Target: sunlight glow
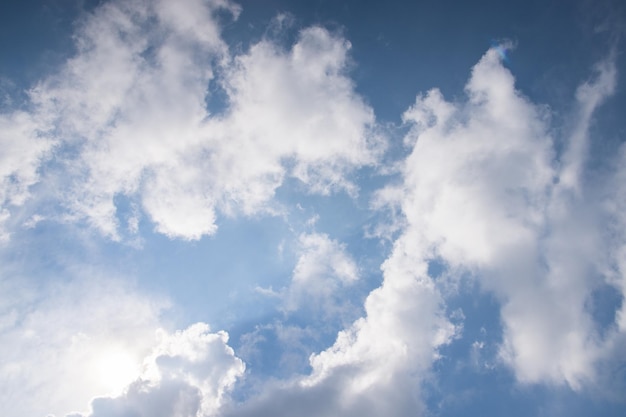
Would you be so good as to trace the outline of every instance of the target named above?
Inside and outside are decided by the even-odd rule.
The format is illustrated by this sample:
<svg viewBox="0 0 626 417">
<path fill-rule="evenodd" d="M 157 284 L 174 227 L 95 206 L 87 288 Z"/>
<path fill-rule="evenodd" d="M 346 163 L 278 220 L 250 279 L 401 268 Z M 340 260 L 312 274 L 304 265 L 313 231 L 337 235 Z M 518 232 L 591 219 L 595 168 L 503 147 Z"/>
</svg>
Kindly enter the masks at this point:
<svg viewBox="0 0 626 417">
<path fill-rule="evenodd" d="M 124 391 L 127 385 L 139 376 L 139 365 L 132 355 L 120 348 L 113 348 L 102 352 L 102 354 L 98 356 L 96 365 L 98 378 L 103 387 L 113 394 L 118 394 Z"/>
</svg>

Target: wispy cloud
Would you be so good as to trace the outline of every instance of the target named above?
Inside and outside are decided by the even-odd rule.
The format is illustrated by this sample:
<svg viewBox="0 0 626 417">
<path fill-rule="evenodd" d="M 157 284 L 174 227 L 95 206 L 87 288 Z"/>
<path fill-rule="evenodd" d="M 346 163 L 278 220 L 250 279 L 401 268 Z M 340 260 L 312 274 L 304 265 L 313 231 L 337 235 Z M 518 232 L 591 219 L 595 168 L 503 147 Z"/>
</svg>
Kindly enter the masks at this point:
<svg viewBox="0 0 626 417">
<path fill-rule="evenodd" d="M 320 314 L 329 318 L 341 316 L 341 310 L 349 307 L 343 290 L 353 284 L 359 279 L 357 265 L 346 252 L 345 246 L 336 241 L 331 239 L 325 234 L 311 233 L 299 235 L 297 246 L 298 258 L 290 284 L 282 293 L 285 304 L 284 308 L 287 312 L 305 308 L 310 311 L 316 311 Z"/>
<path fill-rule="evenodd" d="M 55 140 L 46 137 L 46 126 L 42 126 L 26 111 L 15 111 L 7 114 L 0 114 L 0 146 L 3 150 L 0 154 L 0 241 L 5 242 L 10 239 L 10 231 L 9 222 L 12 210 L 24 204 L 29 196 L 29 188 L 40 180 L 39 168 L 43 160 L 48 157 Z"/>
<path fill-rule="evenodd" d="M 112 276 L 103 277 L 85 270 L 65 283 L 38 284 L 9 274 L 4 269 L 1 280 L 0 315 L 3 319 L 0 328 L 0 385 L 1 389 L 0 400 L 5 411 L 13 415 L 63 415 L 73 410 L 86 408 L 93 397 L 122 389 L 139 375 L 141 362 L 157 341 L 155 332 L 160 326 L 160 314 L 167 305 L 166 301 L 139 293 L 136 288 Z"/>
</svg>

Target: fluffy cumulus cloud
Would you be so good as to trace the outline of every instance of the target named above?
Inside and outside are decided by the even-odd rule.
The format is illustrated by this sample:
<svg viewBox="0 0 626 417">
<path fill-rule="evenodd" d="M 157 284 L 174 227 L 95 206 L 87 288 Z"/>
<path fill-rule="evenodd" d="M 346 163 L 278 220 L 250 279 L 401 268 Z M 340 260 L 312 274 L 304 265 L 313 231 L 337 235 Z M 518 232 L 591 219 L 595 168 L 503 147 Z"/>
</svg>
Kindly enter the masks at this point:
<svg viewBox="0 0 626 417">
<path fill-rule="evenodd" d="M 375 163 L 383 141 L 373 132 L 373 112 L 356 93 L 345 73 L 350 43 L 320 27 L 306 28 L 288 51 L 265 39 L 243 54 L 232 58 L 220 34 L 220 19 L 237 18 L 239 7 L 227 1 L 186 0 L 175 4 L 165 1 L 111 1 L 102 4 L 84 18 L 75 35 L 77 52 L 55 75 L 44 79 L 29 92 L 33 112 L 2 115 L 3 140 L 11 145 L 3 163 L 2 218 L 8 217 L 7 205 L 22 203 L 29 186 L 38 181 L 37 168 L 52 143 L 57 145 L 47 183 L 54 188 L 71 219 L 84 220 L 110 238 L 119 239 L 123 231 L 135 232 L 138 215 L 125 225 L 117 202 L 120 197 L 130 200 L 146 214 L 159 232 L 174 238 L 196 239 L 216 231 L 216 209 L 228 214 L 273 211 L 272 197 L 287 175 L 299 179 L 310 191 L 326 194 L 336 189 L 356 193 L 356 185 L 347 178 L 352 169 Z M 217 115 L 207 111 L 209 83 L 226 92 L 227 101 Z"/>
<path fill-rule="evenodd" d="M 334 340 L 294 367 L 296 374 L 249 384 L 234 396 L 238 381 L 245 380 L 245 365 L 228 343 L 228 335 L 200 322 L 178 332 L 160 331 L 165 304 L 119 280 L 101 276 L 30 281 L 0 270 L 0 399 L 6 415 L 94 417 L 315 416 L 405 416 L 426 413 L 423 390 L 444 347 L 463 337 L 462 313 L 449 311 L 447 302 L 462 290 L 461 280 L 470 280 L 498 300 L 502 334 L 494 366 L 506 366 L 520 383 L 564 385 L 579 390 L 601 379 L 602 365 L 623 361 L 626 342 L 626 150 L 623 146 L 611 167 L 589 174 L 590 132 L 595 112 L 615 90 L 617 73 L 612 59 L 598 64 L 589 80 L 577 89 L 570 131 L 557 138 L 548 109 L 532 102 L 516 89 L 514 77 L 502 64 L 504 45 L 487 51 L 472 69 L 463 98 L 449 102 L 437 88 L 420 95 L 403 116 L 405 153 L 398 162 L 395 180 L 375 193 L 372 211 L 392 214 L 390 227 L 373 225 L 394 243 L 382 267 L 382 282 L 366 296 L 362 311 L 352 305 L 361 273 L 347 246 L 323 233 L 298 233 L 292 281 L 280 291 L 260 290 L 275 296 L 284 318 L 242 336 L 243 349 L 253 350 L 264 329 L 272 328 L 281 342 L 305 343 L 312 333 L 332 332 Z M 52 219 L 89 225 L 108 239 L 122 240 L 141 231 L 146 224 L 168 237 L 194 240 L 216 233 L 219 216 L 274 214 L 288 210 L 274 197 L 281 186 L 295 184 L 303 193 L 358 195 L 358 169 L 379 165 L 385 149 L 372 109 L 358 93 L 348 74 L 350 42 L 318 25 L 301 30 L 291 46 L 264 38 L 235 55 L 220 35 L 222 23 L 239 17 L 240 7 L 227 0 L 113 0 L 100 4 L 77 24 L 75 54 L 54 74 L 29 90 L 27 106 L 0 113 L 0 239 L 6 244 L 35 188 L 42 193 L 28 208 L 32 226 L 41 218 L 38 202 Z M 599 292 L 609 290 L 618 295 L 603 319 L 594 310 Z M 485 344 L 475 341 L 473 359 Z M 309 322 L 300 327 L 300 318 L 309 315 Z"/>
<path fill-rule="evenodd" d="M 586 146 L 592 113 L 615 88 L 615 69 L 609 61 L 599 65 L 593 79 L 578 89 L 576 121 L 564 152 L 557 154 L 546 109 L 532 103 L 515 89 L 513 76 L 502 64 L 496 49 L 489 50 L 476 65 L 466 86 L 467 101 L 447 102 L 437 89 L 419 97 L 403 118 L 412 127 L 404 142 L 412 149 L 402 168 L 403 184 L 381 190 L 375 206 L 399 206 L 402 217 L 394 229 L 400 231 L 388 260 L 383 264 L 384 282 L 365 299 L 365 316 L 340 333 L 332 347 L 310 357 L 311 373 L 282 383 L 269 384 L 259 395 L 225 414 L 236 416 L 261 415 L 406 415 L 424 411 L 421 389 L 442 346 L 451 342 L 463 332 L 444 305 L 455 282 L 468 276 L 478 280 L 483 289 L 494 293 L 501 304 L 503 338 L 498 357 L 522 383 L 567 384 L 576 390 L 595 379 L 597 366 L 608 354 L 619 355 L 615 346 L 623 346 L 621 311 L 608 335 L 602 335 L 589 307 L 593 291 L 607 282 L 618 289 L 624 282 L 609 275 L 601 275 L 606 252 L 617 245 L 602 241 L 607 213 L 604 200 L 598 200 L 584 179 Z M 610 204 L 617 228 L 622 226 L 622 194 L 616 199 L 611 192 Z M 434 274 L 433 262 L 445 271 Z"/>
<path fill-rule="evenodd" d="M 334 344 L 327 349 L 310 357 L 311 373 L 282 382 L 266 384 L 259 395 L 240 405 L 229 407 L 224 414 L 230 416 L 285 416 L 297 414 L 303 416 L 335 415 L 352 416 L 402 416 L 423 410 L 420 385 L 428 375 L 431 366 L 438 356 L 437 348 L 451 341 L 458 329 L 446 318 L 440 293 L 427 273 L 427 264 L 405 239 L 397 241 L 392 257 L 384 264 L 384 281 L 382 286 L 371 292 L 365 302 L 365 315 L 339 333 Z"/>
<path fill-rule="evenodd" d="M 287 52 L 267 40 L 252 47 L 249 53 L 236 59 L 235 64 L 228 72 L 226 86 L 233 107 L 228 116 L 219 125 L 226 136 L 221 140 L 234 143 L 221 163 L 240 164 L 238 181 L 251 182 L 253 185 L 232 184 L 235 190 L 241 189 L 243 194 L 235 198 L 252 203 L 261 200 L 279 184 L 286 170 L 279 164 L 284 160 L 288 161 L 289 174 L 304 182 L 312 191 L 326 194 L 336 188 L 354 191 L 355 186 L 345 176 L 352 168 L 374 163 L 383 143 L 373 130 L 374 116 L 372 111 L 354 91 L 352 81 L 345 75 L 349 43 L 318 26 L 301 31 L 298 42 Z M 249 152 L 245 158 L 235 157 L 239 152 Z"/>
<path fill-rule="evenodd" d="M 494 292 L 502 304 L 503 343 L 501 347 L 501 359 L 512 367 L 521 382 L 567 383 L 576 389 L 594 377 L 594 365 L 605 341 L 600 338 L 588 305 L 606 257 L 601 225 L 603 210 L 583 179 L 589 126 L 593 112 L 615 88 L 615 69 L 609 61 L 599 65 L 593 80 L 580 87 L 577 93 L 578 112 L 575 125 L 561 154 L 555 152 L 555 139 L 550 136 L 549 118 L 544 109 L 531 103 L 515 89 L 513 76 L 502 65 L 496 50 L 490 50 L 474 68 L 466 88 L 467 102 L 448 103 L 437 89 L 418 97 L 416 102 L 404 115 L 404 120 L 414 126 L 405 140 L 414 147 L 403 168 L 404 182 L 399 188 L 382 193 L 380 197 L 394 196 L 406 217 L 407 224 L 402 239 L 409 239 L 414 250 L 421 250 L 427 258 L 445 263 L 450 275 L 469 273 L 478 278 L 483 288 Z"/>
<path fill-rule="evenodd" d="M 97 280 L 92 276 L 39 288 L 22 280 L 3 279 L 0 283 L 2 290 L 0 301 L 0 338 L 3 342 L 0 347 L 0 400 L 6 413 L 17 416 L 74 416 L 106 417 L 137 416 L 189 417 L 215 415 L 235 382 L 243 373 L 245 366 L 228 345 L 228 335 L 222 331 L 213 333 L 205 323 L 197 323 L 184 330 L 170 333 L 162 329 L 162 312 L 169 305 L 164 300 L 137 293 L 136 289 L 116 279 Z M 76 413 L 89 408 L 90 412 Z"/>
<path fill-rule="evenodd" d="M 211 333 L 208 324 L 197 323 L 182 331 L 171 334 L 160 332 L 160 342 L 149 357 L 144 361 L 144 373 L 126 388 L 123 394 L 116 397 L 100 397 L 92 401 L 89 417 L 121 417 L 126 416 L 183 417 L 214 416 L 221 405 L 225 395 L 244 370 L 244 363 L 235 356 L 233 350 L 227 345 L 228 336 L 225 332 Z M 83 416 L 73 413 L 71 417 Z"/>
<path fill-rule="evenodd" d="M 47 79 L 34 88 L 31 94 L 40 114 L 54 123 L 56 138 L 77 155 L 75 160 L 65 161 L 70 168 L 61 174 L 75 177 L 71 189 L 60 190 L 67 200 L 63 202 L 74 216 L 85 219 L 105 234 L 114 238 L 118 238 L 118 222 L 114 200 L 115 196 L 141 194 L 145 186 L 153 193 L 140 200 L 160 231 L 172 235 L 193 238 L 214 231 L 213 212 L 206 189 L 199 188 L 196 170 L 187 169 L 170 178 L 168 174 L 176 167 L 189 167 L 189 149 L 200 143 L 199 124 L 207 115 L 204 101 L 209 80 L 213 77 L 212 62 L 224 56 L 225 50 L 214 15 L 219 9 L 226 9 L 236 16 L 238 8 L 225 1 L 208 2 L 189 0 L 174 7 L 170 2 L 107 2 L 85 18 L 76 35 L 77 52 L 56 75 Z M 170 179 L 153 186 L 148 183 L 161 176 Z M 159 193 L 161 205 L 151 204 L 155 193 Z"/>
</svg>

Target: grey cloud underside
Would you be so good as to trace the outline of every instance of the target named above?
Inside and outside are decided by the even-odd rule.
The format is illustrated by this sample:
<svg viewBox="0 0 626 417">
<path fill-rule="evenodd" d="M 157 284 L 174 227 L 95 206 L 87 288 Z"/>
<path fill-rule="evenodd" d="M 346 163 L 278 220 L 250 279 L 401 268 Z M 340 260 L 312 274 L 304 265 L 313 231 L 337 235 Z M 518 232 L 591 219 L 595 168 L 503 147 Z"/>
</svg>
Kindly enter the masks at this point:
<svg viewBox="0 0 626 417">
<path fill-rule="evenodd" d="M 363 316 L 341 330 L 331 346 L 309 357 L 310 373 L 263 384 L 251 398 L 238 402 L 230 395 L 245 376 L 245 365 L 229 345 L 227 335 L 200 323 L 153 340 L 161 306 L 120 286 L 107 287 L 95 315 L 86 314 L 100 287 L 90 287 L 71 311 L 68 300 L 37 305 L 35 313 L 0 304 L 14 316 L 0 330 L 15 342 L 0 349 L 29 371 L 23 381 L 15 369 L 0 368 L 10 383 L 50 397 L 50 376 L 71 361 L 69 355 L 52 364 L 38 356 L 34 332 L 46 340 L 45 357 L 53 357 L 69 338 L 73 352 L 86 355 L 102 341 L 113 339 L 121 343 L 135 333 L 146 342 L 132 347 L 145 358 L 140 378 L 118 395 L 101 395 L 91 403 L 91 410 L 73 416 L 105 417 L 260 416 L 401 416 L 427 414 L 422 388 L 443 348 L 463 336 L 462 323 L 451 317 L 446 304 L 459 280 L 472 280 L 499 301 L 503 334 L 496 362 L 510 369 L 519 383 L 565 386 L 581 391 L 606 381 L 605 367 L 625 360 L 626 306 L 623 302 L 604 332 L 588 307 L 595 289 L 607 285 L 623 296 L 626 290 L 626 147 L 615 158 L 613 171 L 596 183 L 588 179 L 586 158 L 593 115 L 616 87 L 617 71 L 611 59 L 601 62 L 577 91 L 573 129 L 566 138 L 555 138 L 547 110 L 521 95 L 496 49 L 489 50 L 472 69 L 462 101 L 448 102 L 437 88 L 419 96 L 404 114 L 406 157 L 399 162 L 399 181 L 377 191 L 371 210 L 393 212 L 392 223 L 375 229 L 395 237 L 390 255 L 381 267 L 384 281 L 365 298 Z M 45 196 L 61 207 L 52 220 L 84 222 L 106 237 L 119 241 L 139 234 L 140 216 L 147 216 L 156 231 L 172 238 L 192 240 L 215 234 L 219 215 L 278 214 L 284 209 L 273 196 L 288 178 L 298 180 L 308 192 L 326 195 L 339 191 L 355 197 L 359 188 L 352 175 L 361 167 L 381 165 L 386 139 L 377 134 L 375 115 L 346 73 L 350 42 L 320 27 L 305 28 L 288 50 L 265 38 L 236 56 L 223 41 L 215 14 L 226 12 L 235 19 L 240 9 L 230 2 L 190 0 L 175 3 L 164 1 L 111 1 L 97 8 L 77 29 L 77 53 L 54 75 L 43 80 L 30 91 L 32 110 L 0 114 L 1 239 L 8 245 L 23 206 L 40 198 L 33 192 L 38 184 L 53 189 Z M 285 313 L 320 305 L 340 315 L 343 307 L 335 292 L 359 280 L 358 266 L 343 244 L 325 233 L 300 233 L 297 260 L 289 285 L 277 294 Z M 214 115 L 206 110 L 208 83 L 217 81 L 228 95 L 226 108 Z M 130 200 L 133 211 L 124 225 L 116 203 L 120 195 Z M 63 392 L 53 411 L 67 409 L 70 399 L 86 396 Z M 434 262 L 444 266 L 443 273 L 434 277 L 429 266 Z M 67 331 L 51 335 L 52 319 Z M 558 139 L 567 143 L 563 151 L 555 150 Z M 99 320 L 112 326 L 99 330 Z M 32 365 L 46 371 L 35 375 Z"/>
</svg>

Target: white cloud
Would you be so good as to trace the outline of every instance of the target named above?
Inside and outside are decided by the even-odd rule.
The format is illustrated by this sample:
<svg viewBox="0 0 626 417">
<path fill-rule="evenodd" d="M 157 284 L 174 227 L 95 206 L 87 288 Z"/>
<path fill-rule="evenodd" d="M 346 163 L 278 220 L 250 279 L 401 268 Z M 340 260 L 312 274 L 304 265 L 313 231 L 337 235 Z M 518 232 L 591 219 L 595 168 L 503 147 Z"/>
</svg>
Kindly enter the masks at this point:
<svg viewBox="0 0 626 417">
<path fill-rule="evenodd" d="M 420 96 L 402 118 L 412 127 L 404 142 L 411 152 L 401 168 L 402 184 L 380 190 L 376 207 L 396 207 L 393 232 L 399 235 L 383 268 L 384 282 L 365 299 L 364 315 L 338 334 L 333 346 L 310 357 L 311 373 L 268 384 L 257 397 L 231 408 L 227 394 L 244 371 L 224 332 L 213 333 L 202 323 L 154 341 L 161 304 L 110 280 L 62 285 L 39 293 L 32 287 L 16 288 L 5 278 L 0 320 L 0 397 L 11 415 L 63 414 L 140 376 L 123 391 L 93 400 L 90 417 L 128 416 L 273 415 L 405 416 L 423 408 L 419 390 L 440 350 L 460 332 L 446 314 L 444 284 L 428 274 L 428 263 L 435 258 L 450 269 L 450 275 L 469 273 L 500 300 L 503 335 L 500 356 L 521 382 L 566 383 L 575 388 L 594 378 L 598 361 L 620 350 L 626 330 L 626 306 L 622 305 L 608 336 L 600 336 L 587 304 L 594 287 L 603 280 L 626 293 L 625 151 L 603 201 L 595 201 L 585 177 L 589 129 L 594 111 L 615 88 L 616 70 L 610 60 L 598 66 L 596 77 L 577 90 L 578 120 L 563 153 L 555 152 L 548 111 L 516 92 L 512 74 L 502 66 L 497 50 L 492 48 L 472 70 L 465 101 L 447 102 L 437 89 Z M 127 197 L 133 209 L 126 230 L 137 234 L 141 208 L 159 233 L 187 240 L 216 233 L 218 214 L 252 214 L 275 211 L 274 193 L 289 177 L 300 181 L 308 192 L 328 194 L 342 189 L 353 196 L 358 190 L 350 175 L 360 167 L 377 164 L 385 143 L 376 133 L 374 112 L 356 92 L 347 72 L 350 43 L 318 26 L 301 31 L 294 45 L 286 49 L 266 38 L 233 58 L 221 38 L 216 12 L 228 11 L 235 19 L 240 9 L 226 0 L 114 1 L 103 3 L 81 23 L 76 34 L 77 53 L 55 76 L 45 79 L 30 91 L 34 112 L 16 111 L 0 115 L 0 179 L 0 239 L 6 240 L 11 211 L 26 201 L 30 187 L 40 181 L 41 160 L 51 157 L 57 165 L 43 181 L 60 184 L 58 199 L 76 219 L 85 220 L 108 237 L 119 239 L 122 231 L 116 197 Z M 358 269 L 341 244 L 324 234 L 312 233 L 299 236 L 299 256 L 290 286 L 282 294 L 287 312 L 308 305 L 334 313 L 343 308 L 335 294 L 358 280 Z M 223 110 L 210 115 L 205 102 L 211 81 L 223 87 L 228 99 Z M 102 370 L 110 367 L 130 368 L 148 354 L 144 367 L 117 380 Z M 284 327 L 283 340 L 303 338 L 298 327 Z M 474 360 L 479 361 L 482 344 L 474 344 Z M 42 216 L 31 216 L 33 228 Z"/>
<path fill-rule="evenodd" d="M 428 277 L 426 263 L 420 257 L 420 250 L 405 235 L 396 240 L 392 254 L 383 266 L 384 278 L 382 286 L 371 292 L 365 302 L 366 317 L 356 321 L 350 328 L 340 332 L 334 345 L 325 351 L 311 357 L 312 373 L 303 383 L 307 385 L 316 385 L 335 378 L 337 374 L 350 373 L 351 383 L 344 386 L 344 395 L 356 403 L 366 393 L 398 389 L 396 383 L 412 381 L 411 398 L 419 399 L 419 385 L 427 373 L 432 363 L 438 357 L 437 348 L 451 340 L 456 330 L 446 317 L 442 308 L 442 300 L 432 280 Z M 387 415 L 400 415 L 393 404 L 382 398 L 376 408 L 386 410 Z"/>
<path fill-rule="evenodd" d="M 261 333 L 271 333 L 280 347 L 272 348 L 272 356 L 280 357 L 277 373 L 283 376 L 307 368 L 309 355 L 316 350 L 311 344 L 318 345 L 325 337 L 332 336 L 340 329 L 360 315 L 361 311 L 354 299 L 355 285 L 360 280 L 358 267 L 348 252 L 346 246 L 324 234 L 313 232 L 299 235 L 294 249 L 297 259 L 290 282 L 279 290 L 260 288 L 255 289 L 262 295 L 276 299 L 278 308 L 283 314 L 282 318 L 266 325 L 258 327 L 243 337 L 243 357 L 258 363 L 264 359 L 260 355 L 259 346 L 267 341 Z M 266 384 L 261 380 L 260 385 Z"/>
<path fill-rule="evenodd" d="M 396 197 L 408 222 L 404 235 L 410 238 L 415 249 L 432 258 L 439 258 L 452 269 L 473 272 L 484 288 L 495 292 L 501 301 L 504 340 L 501 351 L 502 359 L 512 367 L 520 381 L 566 383 L 575 388 L 593 378 L 595 362 L 601 349 L 586 304 L 596 283 L 597 263 L 605 260 L 600 239 L 599 210 L 591 194 L 585 195 L 581 178 L 584 173 L 588 129 L 593 111 L 614 88 L 615 71 L 610 63 L 601 64 L 598 79 L 581 87 L 577 95 L 580 111 L 576 116 L 579 122 L 563 155 L 557 159 L 549 132 L 549 120 L 541 107 L 534 105 L 515 90 L 513 77 L 501 64 L 496 51 L 491 49 L 474 68 L 466 88 L 468 102 L 448 103 L 436 89 L 418 98 L 415 105 L 404 114 L 405 121 L 414 125 L 405 142 L 414 146 L 404 168 L 404 182 L 399 191 L 386 191 L 384 195 Z"/>
<path fill-rule="evenodd" d="M 122 196 L 141 208 L 160 233 L 177 238 L 196 239 L 216 232 L 216 212 L 250 214 L 275 211 L 274 193 L 288 175 L 302 181 L 310 192 L 327 194 L 335 190 L 358 191 L 348 176 L 355 168 L 375 164 L 384 143 L 374 131 L 374 113 L 355 92 L 351 80 L 345 75 L 350 43 L 320 27 L 304 29 L 290 51 L 264 39 L 239 56 L 232 57 L 221 37 L 217 14 L 226 11 L 236 19 L 240 8 L 226 0 L 169 2 L 165 1 L 113 1 L 105 2 L 84 18 L 75 34 L 77 53 L 54 75 L 42 80 L 29 93 L 34 110 L 30 113 L 13 113 L 0 119 L 18 165 L 3 174 L 4 206 L 24 200 L 25 190 L 40 179 L 36 174 L 43 154 L 53 142 L 58 145 L 52 159 L 54 167 L 43 180 L 55 189 L 54 197 L 68 210 L 71 220 L 85 221 L 111 239 L 120 239 L 122 230 L 132 233 L 136 228 L 132 217 L 124 227 L 115 198 Z M 210 81 L 224 88 L 228 96 L 225 108 L 215 115 L 208 113 L 206 102 Z M 2 217 L 10 215 L 5 207 Z"/>
<path fill-rule="evenodd" d="M 209 80 L 213 77 L 212 61 L 226 55 L 226 48 L 219 35 L 219 27 L 213 16 L 217 9 L 227 9 L 236 15 L 238 8 L 225 1 L 203 1 L 187 0 L 173 7 L 171 2 L 112 1 L 105 3 L 88 16 L 75 34 L 78 52 L 65 65 L 58 74 L 43 81 L 32 90 L 31 98 L 38 106 L 37 117 L 54 122 L 56 135 L 70 152 L 57 152 L 57 159 L 70 167 L 60 175 L 72 178 L 70 189 L 64 191 L 64 203 L 79 218 L 86 218 L 91 224 L 110 237 L 119 238 L 114 198 L 117 194 L 134 196 L 148 189 L 153 194 L 161 191 L 163 204 L 155 204 L 150 196 L 139 199 L 160 230 L 173 236 L 194 238 L 214 230 L 212 206 L 196 195 L 207 194 L 207 190 L 196 183 L 190 184 L 185 181 L 196 181 L 199 174 L 192 170 L 189 177 L 180 173 L 167 181 L 158 181 L 170 174 L 173 167 L 183 168 L 202 140 L 199 128 L 207 114 L 204 101 Z M 174 216 L 179 207 L 170 200 L 180 198 L 180 216 Z M 197 230 L 190 232 L 189 223 L 193 223 Z"/>
<path fill-rule="evenodd" d="M 570 189 L 580 192 L 581 181 L 589 148 L 589 129 L 594 111 L 615 91 L 617 80 L 617 72 L 613 59 L 608 59 L 596 65 L 595 72 L 595 79 L 584 83 L 577 89 L 576 98 L 578 107 L 577 124 L 569 139 L 567 150 L 561 159 L 562 165 L 559 179 L 561 188 Z"/>
<path fill-rule="evenodd" d="M 311 373 L 285 381 L 266 384 L 260 394 L 247 402 L 231 408 L 225 414 L 229 416 L 284 416 L 296 414 L 302 416 L 333 415 L 354 416 L 403 416 L 424 410 L 419 386 L 429 374 L 431 365 L 438 357 L 438 348 L 452 340 L 458 330 L 446 317 L 442 298 L 434 282 L 427 274 L 427 265 L 422 249 L 411 240 L 411 236 L 407 234 L 396 241 L 392 255 L 383 265 L 384 279 L 382 286 L 371 292 L 365 302 L 365 315 L 339 334 L 331 347 L 310 357 Z M 301 257 L 298 265 L 302 271 L 309 271 L 318 263 L 308 261 L 317 258 Z M 320 239 L 315 234 L 314 242 Z"/>
<path fill-rule="evenodd" d="M 616 168 L 615 175 L 608 181 L 606 204 L 607 212 L 609 215 L 610 229 L 608 234 L 608 238 L 612 244 L 609 256 L 612 262 L 609 272 L 609 283 L 619 289 L 623 297 L 626 297 L 626 146 L 622 144 L 616 163 Z M 616 320 L 620 333 L 626 334 L 626 300 L 623 298 L 621 308 L 617 311 Z"/>
<path fill-rule="evenodd" d="M 198 323 L 171 334 L 162 329 L 161 313 L 168 304 L 163 300 L 140 294 L 132 286 L 112 277 L 81 276 L 65 283 L 57 282 L 42 286 L 6 276 L 0 282 L 0 341 L 0 402 L 5 413 L 17 416 L 80 416 L 107 417 L 132 415 L 173 417 L 178 416 L 214 415 L 228 398 L 226 394 L 243 374 L 245 366 L 228 345 L 228 335 L 223 331 L 212 333 L 206 324 Z M 76 413 L 89 408 L 91 402 L 91 412 Z M 87 268 L 82 274 L 95 274 Z"/>
<path fill-rule="evenodd" d="M 17 416 L 44 416 L 50 414 L 61 416 L 78 408 L 86 409 L 93 396 L 117 392 L 139 375 L 141 362 L 156 342 L 155 331 L 159 326 L 159 316 L 166 303 L 137 293 L 131 286 L 111 277 L 81 276 L 72 281 L 46 284 L 29 282 L 4 269 L 0 283 L 2 290 L 0 302 L 0 401 L 6 414 Z M 93 271 L 82 271 L 93 275 Z"/>
<path fill-rule="evenodd" d="M 53 142 L 46 138 L 42 129 L 46 126 L 39 126 L 30 114 L 22 111 L 17 111 L 0 115 L 0 147 L 2 151 L 0 155 L 0 242 L 9 240 L 10 231 L 7 224 L 12 210 L 25 202 L 29 195 L 29 187 L 39 181 L 39 167 L 42 160 L 47 157 Z"/>
<path fill-rule="evenodd" d="M 327 194 L 340 188 L 354 193 L 357 187 L 348 180 L 347 174 L 361 166 L 375 164 L 383 142 L 375 133 L 373 112 L 354 91 L 351 80 L 344 74 L 347 62 L 348 42 L 319 27 L 312 27 L 302 31 L 292 50 L 284 50 L 267 39 L 251 47 L 248 53 L 235 58 L 233 64 L 225 68 L 224 81 L 230 104 L 225 113 L 207 121 L 206 132 L 211 138 L 204 152 L 209 157 L 212 176 L 212 187 L 219 198 L 218 207 L 227 213 L 240 212 L 247 214 L 267 210 L 275 191 L 287 176 L 295 177 L 304 183 L 309 191 Z"/>
<path fill-rule="evenodd" d="M 150 356 L 144 363 L 146 369 L 142 376 L 128 386 L 122 395 L 115 397 L 102 397 L 94 399 L 89 417 L 120 417 L 129 415 L 159 417 L 191 417 L 216 415 L 224 399 L 225 394 L 231 389 L 237 378 L 242 375 L 245 367 L 242 361 L 234 356 L 233 350 L 227 345 L 228 335 L 224 332 L 211 333 L 207 324 L 197 323 L 188 328 L 170 335 L 164 332 L 160 333 L 161 340 Z M 81 416 L 75 413 L 74 417 Z"/>
<path fill-rule="evenodd" d="M 621 311 L 608 337 L 600 337 L 587 303 L 602 279 L 597 278 L 607 260 L 606 252 L 615 253 L 617 266 L 622 261 L 623 249 L 611 250 L 617 244 L 604 240 L 604 208 L 586 186 L 584 154 L 593 111 L 614 88 L 615 71 L 610 63 L 601 65 L 597 78 L 579 89 L 579 113 L 574 116 L 579 122 L 565 151 L 557 156 L 545 108 L 533 104 L 515 90 L 513 76 L 503 67 L 495 48 L 487 52 L 474 68 L 466 89 L 468 101 L 450 103 L 436 89 L 418 98 L 403 119 L 413 126 L 404 143 L 413 148 L 404 165 L 402 185 L 381 190 L 375 207 L 399 206 L 403 218 L 397 218 L 396 230 L 401 232 L 384 266 L 384 284 L 370 293 L 365 303 L 365 316 L 339 334 L 333 346 L 310 357 L 311 374 L 268 385 L 258 396 L 226 413 L 230 416 L 333 415 L 405 415 L 423 410 L 420 388 L 438 354 L 438 348 L 452 340 L 459 331 L 445 315 L 446 280 L 457 280 L 469 273 L 486 290 L 492 291 L 501 303 L 503 338 L 499 359 L 512 368 L 519 382 L 567 384 L 576 389 L 594 380 L 598 362 L 624 345 L 617 328 L 624 325 Z M 608 206 L 616 220 L 616 233 L 623 243 L 621 194 L 609 193 Z M 429 276 L 429 261 L 436 260 L 448 268 L 448 273 L 436 278 Z M 623 286 L 622 273 L 607 278 L 617 286 Z M 481 345 L 473 345 L 475 361 Z"/>
<path fill-rule="evenodd" d="M 7 167 L 3 205 L 23 203 L 29 186 L 40 180 L 37 174 L 43 155 L 52 157 L 53 166 L 42 181 L 53 190 L 46 194 L 70 212 L 70 220 L 84 220 L 112 240 L 122 237 L 116 197 L 125 196 L 133 209 L 125 229 L 131 233 L 139 227 L 138 206 L 153 222 L 158 233 L 194 240 L 216 231 L 216 212 L 253 214 L 273 209 L 272 195 L 287 176 L 300 180 L 310 192 L 326 194 L 342 189 L 354 195 L 358 189 L 348 176 L 355 168 L 375 164 L 384 142 L 374 131 L 374 113 L 355 92 L 346 72 L 350 44 L 318 26 L 303 30 L 293 48 L 286 50 L 264 39 L 246 53 L 231 60 L 220 36 L 214 13 L 220 7 L 236 15 L 239 9 L 224 1 L 151 2 L 114 0 L 101 5 L 83 19 L 75 35 L 77 52 L 54 76 L 49 77 L 30 90 L 33 112 L 2 115 L 8 143 L 15 148 Z M 38 303 L 28 300 L 3 314 L 3 339 L 13 341 L 3 345 L 4 400 L 15 408 L 5 411 L 15 415 L 64 414 L 122 383 L 106 369 L 136 362 L 155 344 L 151 333 L 157 328 L 159 307 L 150 300 L 108 280 L 87 285 L 73 284 L 37 295 L 46 299 Z M 93 402 L 92 416 L 124 415 L 129 412 L 164 415 L 214 413 L 244 366 L 228 347 L 225 333 L 211 334 L 206 327 L 197 326 L 172 337 L 175 342 L 153 359 L 153 373 L 134 383 L 122 395 L 103 397 Z M 328 272 L 346 286 L 356 279 L 356 267 L 337 243 L 322 235 L 305 235 L 301 240 L 303 255 L 295 273 L 294 299 L 311 292 L 324 299 L 328 293 L 315 279 L 325 279 Z M 204 98 L 217 61 L 229 99 L 228 106 L 216 116 L 207 112 Z M 323 272 L 313 265 L 310 256 L 324 263 L 326 254 L 331 258 Z M 55 153 L 45 154 L 55 142 Z M 32 400 L 21 400 L 26 392 Z M 55 384 L 58 379 L 72 383 Z"/>
<path fill-rule="evenodd" d="M 335 318 L 342 315 L 342 311 L 348 308 L 343 291 L 353 285 L 359 278 L 357 265 L 347 252 L 345 246 L 325 234 L 316 233 L 300 234 L 298 239 L 297 248 L 298 258 L 290 284 L 283 294 L 284 308 L 287 312 L 305 308 L 318 312 L 324 317 Z"/>
</svg>

